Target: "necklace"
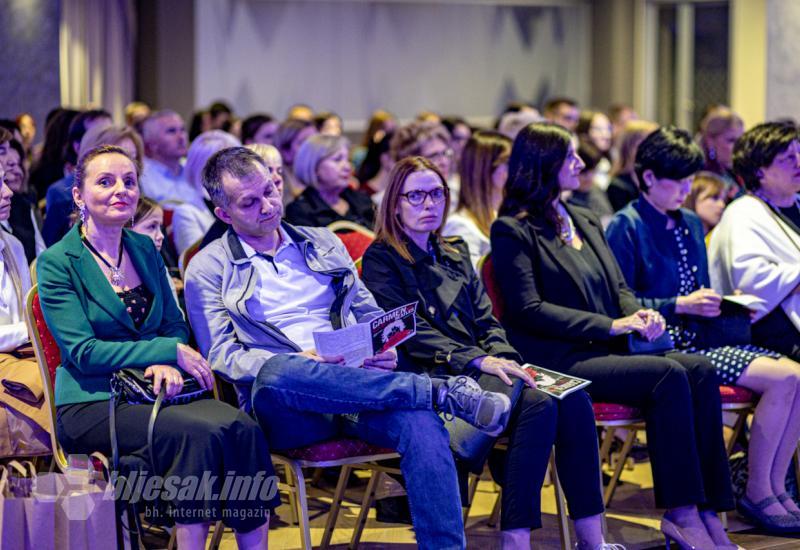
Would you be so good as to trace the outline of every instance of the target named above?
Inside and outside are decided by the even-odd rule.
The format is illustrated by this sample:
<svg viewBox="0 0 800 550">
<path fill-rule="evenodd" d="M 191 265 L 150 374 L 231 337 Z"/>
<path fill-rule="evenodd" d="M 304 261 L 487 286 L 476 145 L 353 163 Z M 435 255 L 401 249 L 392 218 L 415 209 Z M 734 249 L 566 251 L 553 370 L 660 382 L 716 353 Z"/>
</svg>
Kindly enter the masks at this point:
<svg viewBox="0 0 800 550">
<path fill-rule="evenodd" d="M 559 202 L 557 205 L 558 216 L 559 220 L 559 236 L 565 243 L 569 244 L 574 240 L 576 232 L 574 224 L 565 207 Z"/>
<path fill-rule="evenodd" d="M 89 241 L 84 233 L 81 237 L 83 242 L 93 255 L 100 259 L 109 269 L 111 272 L 111 276 L 110 281 L 113 286 L 121 287 L 124 281 L 124 274 L 120 268 L 123 257 L 123 249 L 122 240 L 120 240 L 118 260 L 116 266 L 113 265 L 105 259 Z"/>
</svg>

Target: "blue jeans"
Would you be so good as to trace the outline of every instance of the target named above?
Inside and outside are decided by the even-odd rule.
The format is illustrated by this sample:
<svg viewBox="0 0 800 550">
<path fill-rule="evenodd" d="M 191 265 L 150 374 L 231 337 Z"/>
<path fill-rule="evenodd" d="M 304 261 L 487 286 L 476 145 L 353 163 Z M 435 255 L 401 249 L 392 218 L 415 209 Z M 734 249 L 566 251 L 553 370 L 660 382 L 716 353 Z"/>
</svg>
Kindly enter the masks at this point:
<svg viewBox="0 0 800 550">
<path fill-rule="evenodd" d="M 448 436 L 442 421 L 432 409 L 432 387 L 429 377 L 405 372 L 384 372 L 316 362 L 300 355 L 276 355 L 264 363 L 253 386 L 253 409 L 267 437 L 271 449 L 278 450 L 300 447 L 342 436 L 360 439 L 373 445 L 395 449 L 401 456 L 400 466 L 405 479 L 412 518 L 419 547 L 425 549 L 464 549 L 465 543 L 457 476 Z"/>
</svg>

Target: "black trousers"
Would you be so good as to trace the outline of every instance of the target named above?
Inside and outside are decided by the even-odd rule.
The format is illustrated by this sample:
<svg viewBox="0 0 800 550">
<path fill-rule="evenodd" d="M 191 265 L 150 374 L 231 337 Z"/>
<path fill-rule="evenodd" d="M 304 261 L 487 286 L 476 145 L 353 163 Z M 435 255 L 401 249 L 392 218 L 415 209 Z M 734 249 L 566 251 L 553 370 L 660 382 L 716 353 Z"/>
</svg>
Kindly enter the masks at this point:
<svg viewBox="0 0 800 550">
<path fill-rule="evenodd" d="M 501 530 L 541 527 L 541 504 L 540 493 L 552 448 L 555 444 L 556 464 L 572 520 L 580 519 L 602 513 L 604 508 L 600 486 L 599 455 L 591 400 L 585 392 L 577 391 L 559 401 L 538 390 L 526 388 L 516 405 L 505 434 L 509 437 L 508 451 L 493 454 L 489 461 L 493 477 L 503 487 L 501 509 Z"/>
<path fill-rule="evenodd" d="M 694 505 L 719 511 L 731 510 L 734 506 L 728 462 L 724 447 L 718 379 L 714 368 L 708 360 L 701 356 L 677 353 L 671 353 L 664 356 L 636 355 L 576 355 L 562 367 L 564 372 L 593 381 L 586 389 L 595 402 L 613 402 L 641 408 L 645 417 L 648 445 L 654 481 L 655 499 L 658 507 L 665 508 Z"/>
<path fill-rule="evenodd" d="M 800 361 L 800 333 L 781 307 L 777 307 L 767 315 L 752 325 L 752 343 L 781 353 L 796 361 Z"/>
<path fill-rule="evenodd" d="M 172 475 L 179 488 L 187 487 L 186 493 L 180 490 L 170 502 L 172 519 L 178 523 L 189 524 L 223 520 L 227 526 L 241 532 L 248 532 L 264 524 L 267 518 L 265 511 L 276 508 L 281 502 L 277 493 L 266 499 L 266 493 L 242 490 L 244 482 L 253 487 L 256 477 L 266 479 L 275 474 L 264 435 L 256 422 L 243 412 L 216 400 L 205 399 L 186 404 L 165 407 L 159 412 L 154 429 L 154 456 L 156 473 L 166 479 Z M 59 441 L 67 454 L 88 454 L 97 450 L 111 456 L 111 450 L 108 401 L 61 405 L 57 410 L 57 433 Z M 132 455 L 150 463 L 147 445 L 148 422 L 152 407 L 148 405 L 133 405 L 122 403 L 117 406 L 115 417 L 120 455 Z M 194 483 L 199 488 L 208 486 L 206 493 L 190 490 Z M 233 476 L 252 476 L 248 483 Z M 226 481 L 229 485 L 227 496 L 224 488 Z M 230 489 L 240 483 L 238 491 Z"/>
</svg>

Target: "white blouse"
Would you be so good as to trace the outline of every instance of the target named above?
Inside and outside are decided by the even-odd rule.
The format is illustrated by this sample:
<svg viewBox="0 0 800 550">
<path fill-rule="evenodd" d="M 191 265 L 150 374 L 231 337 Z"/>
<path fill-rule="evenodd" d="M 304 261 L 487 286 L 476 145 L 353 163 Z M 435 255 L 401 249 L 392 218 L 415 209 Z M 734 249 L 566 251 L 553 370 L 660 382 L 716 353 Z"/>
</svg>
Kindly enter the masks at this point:
<svg viewBox="0 0 800 550">
<path fill-rule="evenodd" d="M 3 258 L 2 251 L 8 247 L 15 262 L 22 287 L 22 299 L 24 299 L 31 286 L 30 274 L 23 246 L 18 239 L 4 231 L 0 230 L 0 352 L 10 352 L 30 340 L 27 328 L 23 316 L 23 305 L 19 301 L 9 269 Z"/>
<path fill-rule="evenodd" d="M 488 237 L 482 233 L 473 219 L 467 214 L 461 212 L 457 212 L 449 216 L 442 232 L 443 236 L 460 236 L 468 245 L 471 261 L 476 272 L 480 258 L 490 252 L 490 241 Z"/>
</svg>

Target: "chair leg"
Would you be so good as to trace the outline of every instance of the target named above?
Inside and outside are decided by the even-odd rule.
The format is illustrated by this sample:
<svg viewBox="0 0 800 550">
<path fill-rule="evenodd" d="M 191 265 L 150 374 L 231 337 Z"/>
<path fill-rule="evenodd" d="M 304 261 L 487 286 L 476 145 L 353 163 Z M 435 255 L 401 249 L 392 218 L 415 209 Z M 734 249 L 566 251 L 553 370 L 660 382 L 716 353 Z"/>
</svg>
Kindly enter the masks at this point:
<svg viewBox="0 0 800 550">
<path fill-rule="evenodd" d="M 347 465 L 343 465 L 340 470 L 340 474 L 334 494 L 325 527 L 322 540 L 319 547 L 324 550 L 329 546 L 335 527 L 338 515 L 348 482 L 351 470 L 351 466 Z"/>
<path fill-rule="evenodd" d="M 555 460 L 555 450 L 551 454 L 549 468 L 551 478 L 554 484 L 559 530 L 562 550 L 571 550 L 571 544 L 569 528 L 569 523 L 565 498 L 556 467 Z"/>
<path fill-rule="evenodd" d="M 470 477 L 468 488 L 468 505 L 464 507 L 463 514 L 463 523 L 465 527 L 466 525 L 470 510 L 472 505 L 474 501 L 474 497 L 476 493 L 478 484 L 481 476 L 472 474 Z"/>
<path fill-rule="evenodd" d="M 604 496 L 604 505 L 608 507 L 620 478 L 628 456 L 635 440 L 637 431 L 635 427 L 633 426 L 628 428 L 628 433 L 625 440 L 616 465 L 608 486 L 605 491 Z"/>
<path fill-rule="evenodd" d="M 284 470 L 288 491 L 288 496 L 290 512 L 290 523 L 294 525 L 299 525 L 299 519 L 297 513 L 298 506 L 297 499 L 297 485 L 293 475 L 292 470 L 289 465 L 284 465 Z"/>
<path fill-rule="evenodd" d="M 175 529 L 173 527 L 168 543 L 167 550 L 173 550 L 177 547 L 177 543 L 176 536 L 177 534 Z"/>
<path fill-rule="evenodd" d="M 601 462 L 608 462 L 610 466 L 610 450 L 614 440 L 614 429 L 604 428 L 601 431 L 603 435 L 601 439 L 601 445 L 599 449 L 599 454 Z"/>
<path fill-rule="evenodd" d="M 745 424 L 747 417 L 750 412 L 749 410 L 745 411 L 737 411 L 737 418 L 732 428 L 732 434 L 730 440 L 726 444 L 726 454 L 730 457 L 734 446 Z"/>
<path fill-rule="evenodd" d="M 487 523 L 488 527 L 494 528 L 498 525 L 500 517 L 501 510 L 502 492 L 502 488 L 498 488 L 497 495 L 497 499 L 494 506 Z"/>
<path fill-rule="evenodd" d="M 214 526 L 214 532 L 208 548 L 210 550 L 218 550 L 223 536 L 225 527 L 222 521 L 217 521 Z"/>
<path fill-rule="evenodd" d="M 299 519 L 299 523 L 301 539 L 301 547 L 305 550 L 312 550 L 312 541 L 310 533 L 310 523 L 307 498 L 306 492 L 305 479 L 300 465 L 292 464 L 292 471 L 296 482 L 297 500 L 297 512 Z"/>
<path fill-rule="evenodd" d="M 358 547 L 363 530 L 367 521 L 369 511 L 372 505 L 377 487 L 378 480 L 380 479 L 380 472 L 373 471 L 366 488 L 364 497 L 362 501 L 361 507 L 351 539 L 349 549 L 353 550 Z"/>
</svg>

